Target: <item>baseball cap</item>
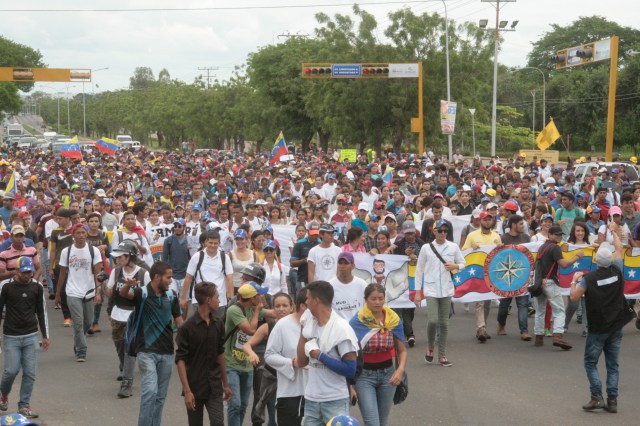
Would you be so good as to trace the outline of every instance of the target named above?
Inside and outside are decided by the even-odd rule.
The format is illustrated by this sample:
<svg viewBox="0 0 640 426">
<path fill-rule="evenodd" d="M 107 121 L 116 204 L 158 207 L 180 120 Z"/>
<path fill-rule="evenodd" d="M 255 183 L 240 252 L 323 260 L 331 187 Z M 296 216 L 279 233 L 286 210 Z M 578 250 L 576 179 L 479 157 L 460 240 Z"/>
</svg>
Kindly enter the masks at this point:
<svg viewBox="0 0 640 426">
<path fill-rule="evenodd" d="M 544 184 L 547 185 L 551 184 L 554 185 L 556 184 L 556 180 L 554 178 L 550 177 L 549 177 L 545 179 Z"/>
<path fill-rule="evenodd" d="M 549 234 L 552 235 L 556 235 L 563 234 L 562 228 L 559 226 L 552 226 L 549 231 Z"/>
<path fill-rule="evenodd" d="M 407 233 L 415 233 L 416 231 L 416 227 L 414 222 L 409 220 L 410 221 L 405 221 L 402 225 L 402 232 L 406 234 Z"/>
<path fill-rule="evenodd" d="M 315 222 L 311 222 L 308 227 L 308 231 L 309 235 L 318 235 L 319 233 L 320 224 L 319 223 L 314 221 Z"/>
<path fill-rule="evenodd" d="M 5 192 L 3 196 L 4 199 L 9 199 L 13 200 L 14 198 L 14 197 L 13 193 L 9 192 Z"/>
<path fill-rule="evenodd" d="M 26 256 L 21 256 L 18 260 L 16 266 L 20 271 L 21 272 L 34 272 L 35 270 L 32 259 L 30 257 Z"/>
<path fill-rule="evenodd" d="M 347 260 L 350 264 L 354 264 L 355 262 L 353 254 L 350 252 L 341 252 L 338 257 L 337 261 L 339 262 L 341 260 Z"/>
<path fill-rule="evenodd" d="M 5 425 L 10 426 L 8 425 L 15 426 L 38 426 L 38 424 L 32 422 L 27 418 L 21 414 L 17 413 L 12 413 L 10 414 L 5 414 L 0 417 L 0 425 L 5 426 Z"/>
<path fill-rule="evenodd" d="M 507 210 L 514 212 L 516 212 L 518 211 L 518 207 L 516 203 L 514 201 L 508 200 L 510 201 L 505 202 L 503 206 L 504 209 Z"/>
<path fill-rule="evenodd" d="M 475 218 L 479 218 L 481 216 L 482 210 L 475 208 L 472 212 L 472 217 Z"/>
<path fill-rule="evenodd" d="M 276 250 L 276 245 L 274 241 L 272 240 L 266 240 L 264 244 L 263 245 L 263 250 L 272 249 L 272 250 Z"/>
<path fill-rule="evenodd" d="M 18 225 L 11 227 L 11 233 L 12 235 L 19 234 L 25 234 L 25 230 L 23 226 L 19 225 Z"/>
<path fill-rule="evenodd" d="M 546 219 L 551 219 L 553 222 L 554 218 L 552 214 L 546 213 L 541 216 L 541 221 L 548 220 Z"/>
<path fill-rule="evenodd" d="M 591 205 L 587 207 L 586 212 L 587 214 L 596 213 L 600 213 L 601 211 L 601 209 L 595 205 Z"/>
<path fill-rule="evenodd" d="M 437 229 L 443 226 L 447 227 L 448 230 L 449 228 L 449 223 L 443 219 L 441 219 L 434 223 L 434 229 Z"/>
<path fill-rule="evenodd" d="M 322 224 L 319 228 L 319 232 L 329 232 L 333 233 L 336 232 L 336 231 L 333 225 L 329 224 Z"/>
<path fill-rule="evenodd" d="M 493 215 L 490 213 L 492 212 L 484 211 L 480 213 L 480 219 L 483 219 L 487 217 L 492 217 L 493 219 Z"/>
<path fill-rule="evenodd" d="M 237 229 L 234 233 L 234 239 L 246 239 L 247 237 L 247 232 L 243 229 Z"/>
<path fill-rule="evenodd" d="M 609 212 L 609 216 L 617 215 L 621 215 L 622 214 L 621 209 L 619 206 L 614 206 L 610 208 Z"/>
<path fill-rule="evenodd" d="M 191 210 L 194 211 L 202 211 L 202 208 L 200 204 L 196 203 L 195 203 L 191 206 Z"/>
<path fill-rule="evenodd" d="M 612 262 L 612 258 L 613 254 L 608 244 L 605 244 L 600 247 L 597 252 L 595 261 L 598 267 L 609 267 Z"/>
<path fill-rule="evenodd" d="M 101 189 L 96 190 L 95 195 L 99 197 L 106 197 L 106 193 L 105 190 L 100 188 Z"/>
<path fill-rule="evenodd" d="M 495 189 L 491 188 L 490 188 L 486 190 L 486 194 L 491 197 L 495 197 L 496 195 L 497 194 Z"/>
<path fill-rule="evenodd" d="M 396 218 L 392 213 L 388 213 L 388 214 L 384 216 L 384 221 L 386 222 L 387 219 L 391 219 L 395 222 L 397 222 Z"/>
<path fill-rule="evenodd" d="M 379 216 L 373 213 L 369 214 L 369 220 L 372 221 L 377 221 L 379 218 Z"/>
<path fill-rule="evenodd" d="M 495 208 L 496 208 L 499 206 L 495 203 L 492 202 L 488 203 L 485 209 L 488 210 Z"/>
<path fill-rule="evenodd" d="M 268 288 L 264 288 L 260 287 L 257 283 L 253 281 L 249 281 L 241 285 L 238 290 L 238 294 L 244 299 L 250 299 L 258 295 L 263 295 L 268 292 Z"/>
<path fill-rule="evenodd" d="M 182 218 L 175 218 L 173 222 L 174 226 L 176 224 L 178 224 L 182 226 L 186 226 L 186 223 L 184 219 Z"/>
<path fill-rule="evenodd" d="M 378 201 L 374 203 L 374 208 L 376 209 L 385 207 L 383 203 Z"/>
<path fill-rule="evenodd" d="M 363 210 L 368 211 L 369 209 L 369 204 L 365 202 L 360 202 L 358 206 L 358 210 Z"/>
<path fill-rule="evenodd" d="M 347 415 L 339 415 L 341 416 L 336 416 L 332 418 L 327 422 L 326 426 L 360 426 L 360 422 L 355 418 L 351 416 Z"/>
</svg>

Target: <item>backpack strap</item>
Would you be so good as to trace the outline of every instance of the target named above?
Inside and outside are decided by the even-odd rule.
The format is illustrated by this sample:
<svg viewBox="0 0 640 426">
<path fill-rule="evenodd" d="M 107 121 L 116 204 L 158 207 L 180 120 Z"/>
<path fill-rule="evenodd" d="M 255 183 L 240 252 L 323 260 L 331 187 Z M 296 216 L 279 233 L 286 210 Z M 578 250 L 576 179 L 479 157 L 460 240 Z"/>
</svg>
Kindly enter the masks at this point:
<svg viewBox="0 0 640 426">
<path fill-rule="evenodd" d="M 204 252 L 205 251 L 201 250 L 197 253 L 199 253 L 199 259 L 197 265 L 196 270 L 194 274 L 194 278 L 193 282 L 195 282 L 198 273 L 200 273 L 201 280 L 202 278 L 201 267 L 203 263 L 204 259 Z"/>
<path fill-rule="evenodd" d="M 95 272 L 93 267 L 93 263 L 95 255 L 94 256 L 93 248 L 90 244 L 86 243 L 86 245 L 89 249 L 90 255 L 90 267 L 91 273 L 94 277 L 95 276 Z M 73 247 L 73 244 L 66 248 L 68 249 L 67 256 L 66 260 L 67 268 L 69 268 L 69 264 L 71 248 Z"/>
</svg>

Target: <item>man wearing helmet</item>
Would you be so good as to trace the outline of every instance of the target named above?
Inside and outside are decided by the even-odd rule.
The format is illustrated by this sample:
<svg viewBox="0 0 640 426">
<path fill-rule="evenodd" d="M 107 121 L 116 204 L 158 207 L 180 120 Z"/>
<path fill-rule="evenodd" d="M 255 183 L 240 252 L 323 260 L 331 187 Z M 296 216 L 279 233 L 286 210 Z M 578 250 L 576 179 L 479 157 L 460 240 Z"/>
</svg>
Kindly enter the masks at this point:
<svg viewBox="0 0 640 426">
<path fill-rule="evenodd" d="M 122 381 L 118 397 L 125 398 L 132 396 L 133 371 L 135 366 L 135 358 L 126 354 L 124 337 L 126 325 L 129 317 L 134 308 L 134 301 L 121 296 L 119 292 L 122 287 L 128 283 L 135 287 L 139 284 L 147 285 L 150 281 L 150 276 L 147 270 L 147 266 L 143 263 L 144 267 L 138 266 L 138 248 L 132 240 L 124 240 L 110 253 L 116 264 L 110 275 L 105 293 L 110 299 L 109 305 L 113 306 L 109 316 L 112 328 L 112 337 L 119 360 L 119 374 L 118 379 Z"/>
</svg>

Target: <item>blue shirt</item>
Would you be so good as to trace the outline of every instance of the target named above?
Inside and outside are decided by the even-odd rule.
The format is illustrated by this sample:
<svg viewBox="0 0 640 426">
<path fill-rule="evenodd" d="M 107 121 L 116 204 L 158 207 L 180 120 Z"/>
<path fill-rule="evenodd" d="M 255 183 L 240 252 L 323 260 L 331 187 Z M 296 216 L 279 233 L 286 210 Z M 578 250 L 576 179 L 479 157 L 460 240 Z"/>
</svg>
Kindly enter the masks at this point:
<svg viewBox="0 0 640 426">
<path fill-rule="evenodd" d="M 11 215 L 14 211 L 18 211 L 15 209 L 11 209 L 11 210 L 4 207 L 0 207 L 0 216 L 2 219 L 8 231 L 10 231 L 11 225 L 9 221 L 9 219 Z"/>
</svg>

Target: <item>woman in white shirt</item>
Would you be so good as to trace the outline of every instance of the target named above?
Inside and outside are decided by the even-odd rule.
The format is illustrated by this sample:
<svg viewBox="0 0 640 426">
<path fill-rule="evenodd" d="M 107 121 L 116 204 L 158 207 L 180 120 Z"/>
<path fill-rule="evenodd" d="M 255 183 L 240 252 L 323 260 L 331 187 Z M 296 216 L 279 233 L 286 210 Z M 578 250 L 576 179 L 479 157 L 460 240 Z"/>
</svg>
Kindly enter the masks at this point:
<svg viewBox="0 0 640 426">
<path fill-rule="evenodd" d="M 554 220 L 553 216 L 548 213 L 542 215 L 541 220 L 541 225 L 540 230 L 538 233 L 531 237 L 531 242 L 544 242 L 548 239 L 549 235 L 549 230 L 553 224 Z"/>
<path fill-rule="evenodd" d="M 268 294 L 274 295 L 280 292 L 288 294 L 288 289 L 286 283 L 286 276 L 281 263 L 276 259 L 275 254 L 276 247 L 274 240 L 268 240 L 264 242 L 263 250 L 265 257 L 264 261 L 260 264 L 264 267 L 266 273 L 265 280 L 262 286 L 269 289 Z"/>
<path fill-rule="evenodd" d="M 622 212 L 619 206 L 612 206 L 609 211 L 609 222 L 613 222 L 617 225 L 616 230 L 620 239 L 621 244 L 627 248 L 629 245 L 629 241 L 630 231 L 626 223 L 622 225 Z M 597 243 L 601 244 L 606 241 L 608 243 L 613 247 L 613 237 L 612 232 L 609 228 L 608 223 L 600 226 L 598 233 L 598 238 Z"/>
<path fill-rule="evenodd" d="M 245 267 L 254 262 L 257 262 L 257 257 L 253 251 L 249 249 L 248 244 L 247 234 L 246 230 L 239 228 L 234 233 L 235 248 L 228 253 L 234 270 L 233 276 L 234 294 L 237 294 L 237 290 L 243 282 L 242 273 Z"/>
</svg>

